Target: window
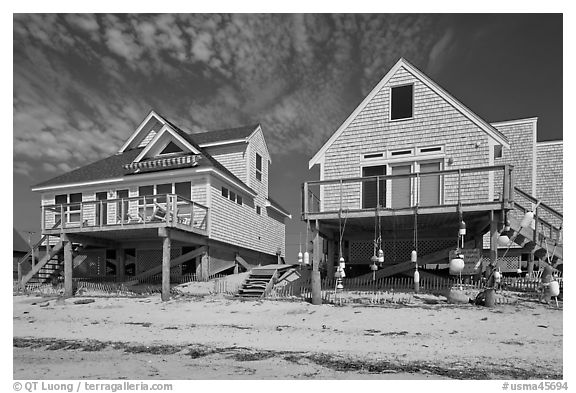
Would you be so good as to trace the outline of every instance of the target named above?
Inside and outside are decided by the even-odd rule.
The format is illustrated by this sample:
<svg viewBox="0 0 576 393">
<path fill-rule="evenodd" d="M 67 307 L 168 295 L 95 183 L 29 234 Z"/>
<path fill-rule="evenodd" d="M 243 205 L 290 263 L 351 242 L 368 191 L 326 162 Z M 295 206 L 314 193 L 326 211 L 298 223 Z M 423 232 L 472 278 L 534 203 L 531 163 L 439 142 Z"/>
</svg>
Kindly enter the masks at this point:
<svg viewBox="0 0 576 393">
<path fill-rule="evenodd" d="M 171 141 L 170 141 L 165 148 L 161 151 L 160 155 L 176 153 L 181 153 L 183 150 L 173 142 Z"/>
<path fill-rule="evenodd" d="M 236 203 L 240 205 L 244 204 L 243 203 L 243 200 L 241 196 L 239 195 L 237 195 L 236 199 Z"/>
<path fill-rule="evenodd" d="M 412 154 L 412 150 L 399 150 L 401 151 L 397 151 L 391 152 L 391 156 L 395 156 L 410 155 Z"/>
<path fill-rule="evenodd" d="M 256 213 L 259 215 L 261 215 L 261 208 L 260 206 L 256 206 Z"/>
<path fill-rule="evenodd" d="M 256 179 L 260 181 L 262 180 L 262 158 L 257 152 L 256 154 Z"/>
<path fill-rule="evenodd" d="M 160 196 L 157 198 L 157 202 L 160 203 L 166 203 L 166 194 L 168 194 L 172 193 L 172 185 L 173 184 L 170 183 L 166 184 L 160 184 L 156 185 L 156 194 Z"/>
<path fill-rule="evenodd" d="M 223 187 L 222 188 L 222 196 L 226 198 L 228 198 L 229 190 L 227 188 Z"/>
<path fill-rule="evenodd" d="M 362 181 L 362 208 L 374 208 L 379 204 L 382 208 L 385 204 L 386 186 L 386 182 L 384 179 L 380 179 L 378 183 L 375 177 L 374 179 L 370 180 Z M 362 168 L 362 177 L 375 176 L 381 176 L 386 175 L 386 165 L 380 166 L 368 166 Z"/>
<path fill-rule="evenodd" d="M 237 200 L 236 199 L 236 193 L 232 191 L 230 191 L 229 194 L 229 199 L 233 201 Z"/>
<path fill-rule="evenodd" d="M 413 117 L 413 85 L 404 85 L 406 86 L 392 87 L 391 90 L 391 101 L 390 120 L 408 119 Z"/>
<path fill-rule="evenodd" d="M 494 145 L 494 158 L 502 158 L 503 156 L 503 154 L 502 145 Z"/>
<path fill-rule="evenodd" d="M 175 183 L 175 194 L 184 198 L 191 200 L 191 182 L 183 182 L 179 183 Z"/>
<path fill-rule="evenodd" d="M 381 158 L 383 157 L 383 153 L 374 153 L 372 154 L 366 154 L 364 155 L 364 159 Z"/>
<path fill-rule="evenodd" d="M 80 214 L 82 198 L 82 193 L 74 193 L 72 194 L 61 194 L 55 196 L 55 204 L 71 204 L 63 208 L 65 216 L 64 222 L 69 223 L 76 222 L 76 223 L 80 222 Z M 62 218 L 58 211 L 56 212 L 55 219 L 57 221 Z"/>
</svg>

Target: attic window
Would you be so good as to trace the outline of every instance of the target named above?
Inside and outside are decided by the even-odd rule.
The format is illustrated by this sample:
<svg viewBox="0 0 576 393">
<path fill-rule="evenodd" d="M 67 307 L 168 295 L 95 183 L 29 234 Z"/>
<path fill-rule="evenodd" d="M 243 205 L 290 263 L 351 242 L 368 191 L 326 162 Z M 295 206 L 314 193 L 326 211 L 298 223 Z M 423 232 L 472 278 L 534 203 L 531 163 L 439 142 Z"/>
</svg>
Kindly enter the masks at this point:
<svg viewBox="0 0 576 393">
<path fill-rule="evenodd" d="M 413 117 L 413 85 L 404 85 L 406 86 L 391 87 L 391 102 L 390 119 L 393 120 L 408 119 Z"/>
<path fill-rule="evenodd" d="M 256 155 L 256 179 L 260 181 L 262 180 L 262 156 L 260 156 L 257 152 Z"/>
<path fill-rule="evenodd" d="M 503 152 L 502 145 L 494 145 L 494 158 L 502 158 L 503 156 Z"/>
<path fill-rule="evenodd" d="M 175 153 L 181 153 L 182 151 L 182 149 L 177 145 L 174 142 L 170 141 L 166 147 L 161 151 L 160 155 Z"/>
<path fill-rule="evenodd" d="M 375 153 L 371 154 L 366 154 L 364 155 L 364 159 L 368 159 L 379 158 L 383 157 L 383 153 Z"/>
</svg>

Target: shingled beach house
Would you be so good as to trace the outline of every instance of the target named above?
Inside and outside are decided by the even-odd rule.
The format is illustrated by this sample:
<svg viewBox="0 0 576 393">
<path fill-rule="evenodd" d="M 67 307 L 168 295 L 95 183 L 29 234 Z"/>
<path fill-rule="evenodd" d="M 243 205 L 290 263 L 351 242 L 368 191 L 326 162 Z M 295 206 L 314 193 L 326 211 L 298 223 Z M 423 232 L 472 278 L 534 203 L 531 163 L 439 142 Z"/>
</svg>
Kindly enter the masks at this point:
<svg viewBox="0 0 576 393">
<path fill-rule="evenodd" d="M 31 190 L 41 193 L 41 225 L 43 238 L 33 247 L 48 246 L 43 256 L 27 267 L 22 262 L 19 277 L 20 285 L 46 282 L 55 272 L 64 271 L 65 296 L 73 293 L 72 278 L 107 278 L 119 282 L 137 282 L 146 278 L 161 275 L 164 299 L 169 298 L 169 278 L 191 273 L 204 280 L 218 273 L 224 274 L 247 270 L 258 265 L 275 264 L 283 260 L 285 251 L 285 219 L 291 215 L 268 195 L 268 175 L 271 162 L 261 125 L 192 134 L 185 132 L 158 113 L 151 111 L 115 154 L 36 185 Z"/>
<path fill-rule="evenodd" d="M 490 261 L 497 262 L 503 273 L 531 273 L 536 259 L 544 259 L 562 265 L 562 141 L 537 142 L 537 117 L 491 123 L 474 113 L 405 59 L 400 59 L 309 161 L 309 167 L 319 166 L 320 179 L 302 184 L 302 219 L 306 221 L 312 242 L 307 247 L 316 268 L 332 278 L 342 257 L 347 278 L 375 273 L 376 278 L 413 272 L 416 266 L 411 257 L 411 250 L 417 250 L 419 267 L 433 269 L 448 264 L 451 253 L 460 247 L 465 256 L 464 274 L 474 274 Z M 520 225 L 527 212 L 535 216 L 529 225 Z M 383 250 L 384 262 L 375 264 L 373 257 Z M 463 225 L 465 234 L 463 247 L 458 236 Z M 509 235 L 510 245 L 502 242 L 503 235 Z"/>
</svg>

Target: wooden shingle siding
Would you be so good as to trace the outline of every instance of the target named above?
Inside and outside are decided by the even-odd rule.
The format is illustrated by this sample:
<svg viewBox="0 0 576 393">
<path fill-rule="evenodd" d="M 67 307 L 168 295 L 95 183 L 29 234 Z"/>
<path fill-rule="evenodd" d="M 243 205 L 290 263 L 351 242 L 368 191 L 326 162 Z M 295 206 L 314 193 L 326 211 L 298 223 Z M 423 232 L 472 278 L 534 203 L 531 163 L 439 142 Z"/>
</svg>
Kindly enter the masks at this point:
<svg viewBox="0 0 576 393">
<path fill-rule="evenodd" d="M 563 143 L 537 143 L 537 197 L 554 209 L 563 213 Z"/>
<path fill-rule="evenodd" d="M 285 226 L 282 221 L 278 221 L 276 216 L 270 217 L 263 202 L 260 216 L 256 214 L 255 206 L 259 197 L 254 199 L 247 195 L 213 178 L 211 186 L 211 223 L 210 238 L 265 253 L 274 255 L 279 247 L 284 256 L 285 248 Z M 221 191 L 222 185 L 243 196 L 243 206 L 222 196 Z"/>
<path fill-rule="evenodd" d="M 237 177 L 246 183 L 247 178 L 246 175 L 246 163 L 247 145 L 243 143 L 241 144 L 236 144 L 228 146 L 210 147 L 205 149 L 207 152 L 229 170 Z"/>
<path fill-rule="evenodd" d="M 143 128 L 141 132 L 143 133 L 148 132 L 148 133 L 140 143 L 137 147 L 146 147 L 148 144 L 154 137 L 158 131 L 162 128 L 163 124 L 154 117 L 152 117 L 146 124 Z"/>
<path fill-rule="evenodd" d="M 445 155 L 443 169 L 453 169 L 489 165 L 489 156 L 488 135 L 469 119 L 439 96 L 402 67 L 374 97 L 327 150 L 324 158 L 323 175 L 324 180 L 361 176 L 361 156 L 368 153 L 419 146 L 444 145 Z M 414 103 L 412 120 L 389 121 L 389 105 L 390 87 L 404 84 L 414 84 Z M 488 174 L 471 175 L 462 178 L 462 197 L 482 201 L 488 201 Z M 343 202 L 344 207 L 357 208 L 361 206 L 359 184 L 344 185 Z M 338 209 L 340 203 L 339 196 L 339 186 L 324 187 L 324 210 Z M 444 180 L 444 203 L 457 203 L 457 176 L 446 176 Z M 447 159 L 453 158 L 453 164 L 448 166 Z M 425 160 L 423 155 L 415 160 Z"/>
<path fill-rule="evenodd" d="M 533 189 L 534 158 L 534 148 L 536 128 L 536 123 L 531 121 L 525 122 L 520 121 L 516 123 L 499 125 L 497 122 L 492 125 L 501 132 L 508 138 L 510 145 L 510 149 L 503 149 L 502 154 L 502 158 L 495 158 L 494 165 L 509 164 L 514 165 L 515 186 L 532 195 L 534 194 Z"/>
</svg>

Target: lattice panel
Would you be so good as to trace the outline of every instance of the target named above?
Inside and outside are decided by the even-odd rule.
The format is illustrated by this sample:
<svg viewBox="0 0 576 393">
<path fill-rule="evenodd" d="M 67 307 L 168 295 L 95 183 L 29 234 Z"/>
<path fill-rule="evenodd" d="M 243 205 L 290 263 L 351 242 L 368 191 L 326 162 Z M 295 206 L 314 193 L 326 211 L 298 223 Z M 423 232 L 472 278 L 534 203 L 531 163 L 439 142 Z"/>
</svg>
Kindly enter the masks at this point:
<svg viewBox="0 0 576 393">
<path fill-rule="evenodd" d="M 498 257 L 498 265 L 502 272 L 517 272 L 518 269 L 521 268 L 521 256 L 507 256 L 503 258 Z M 490 261 L 490 257 L 482 257 L 482 266 L 488 265 Z"/>
<path fill-rule="evenodd" d="M 404 240 L 400 241 L 384 241 L 383 249 L 385 256 L 385 263 L 397 263 L 404 262 L 410 259 L 411 253 L 413 249 L 413 241 L 409 240 Z M 351 263 L 369 264 L 374 252 L 373 240 L 368 241 L 350 241 L 349 259 Z M 456 240 L 434 240 L 418 240 L 418 254 L 422 256 L 447 248 L 456 246 Z"/>
<path fill-rule="evenodd" d="M 154 267 L 161 266 L 162 262 L 162 249 L 136 249 L 136 262 L 137 270 L 136 274 L 142 273 Z M 181 255 L 181 248 L 171 248 L 171 260 Z M 181 264 L 172 268 L 171 269 L 171 276 L 175 275 L 177 276 L 181 275 Z"/>
<path fill-rule="evenodd" d="M 88 277 L 106 276 L 106 254 L 105 250 L 85 250 L 74 257 L 73 264 L 73 276 L 81 278 Z"/>
</svg>

